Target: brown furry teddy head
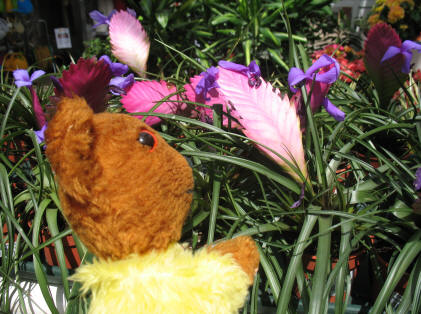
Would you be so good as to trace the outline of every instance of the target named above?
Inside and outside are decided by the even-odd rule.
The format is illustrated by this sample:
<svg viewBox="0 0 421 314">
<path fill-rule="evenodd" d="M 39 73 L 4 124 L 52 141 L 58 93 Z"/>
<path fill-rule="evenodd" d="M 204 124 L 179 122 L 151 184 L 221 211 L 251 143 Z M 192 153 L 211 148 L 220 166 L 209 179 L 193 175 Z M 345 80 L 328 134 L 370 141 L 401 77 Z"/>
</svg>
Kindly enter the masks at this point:
<svg viewBox="0 0 421 314">
<path fill-rule="evenodd" d="M 59 190 L 63 211 L 72 227 L 91 252 L 101 258 L 121 259 L 133 253 L 143 254 L 152 249 L 166 249 L 170 243 L 179 241 L 183 224 L 191 203 L 193 183 L 192 172 L 186 160 L 163 140 L 154 129 L 137 119 L 123 114 L 100 113 L 95 115 L 83 98 L 62 98 L 58 106 L 58 110 L 48 126 L 46 133 L 47 154 L 60 186 Z"/>
</svg>

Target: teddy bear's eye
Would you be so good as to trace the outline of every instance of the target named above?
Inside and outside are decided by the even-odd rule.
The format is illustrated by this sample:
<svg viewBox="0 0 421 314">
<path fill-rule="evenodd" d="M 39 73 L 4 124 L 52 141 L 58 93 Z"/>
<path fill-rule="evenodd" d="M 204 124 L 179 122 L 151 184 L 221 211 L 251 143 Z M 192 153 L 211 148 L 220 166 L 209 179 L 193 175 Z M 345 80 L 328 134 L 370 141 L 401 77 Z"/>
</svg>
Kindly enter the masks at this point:
<svg viewBox="0 0 421 314">
<path fill-rule="evenodd" d="M 142 130 L 139 134 L 138 140 L 142 145 L 146 145 L 150 147 L 151 147 L 150 152 L 152 152 L 155 148 L 157 144 L 157 141 L 155 135 L 151 132 L 146 130 Z"/>
</svg>

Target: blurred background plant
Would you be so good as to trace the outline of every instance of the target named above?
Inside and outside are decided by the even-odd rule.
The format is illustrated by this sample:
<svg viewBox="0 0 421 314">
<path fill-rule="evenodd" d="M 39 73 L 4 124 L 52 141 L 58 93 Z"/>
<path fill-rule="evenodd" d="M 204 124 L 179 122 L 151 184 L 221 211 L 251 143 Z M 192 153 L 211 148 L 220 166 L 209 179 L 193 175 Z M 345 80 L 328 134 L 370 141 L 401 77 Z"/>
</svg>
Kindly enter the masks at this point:
<svg viewBox="0 0 421 314">
<path fill-rule="evenodd" d="M 375 6 L 373 8 L 371 13 L 368 18 L 368 22 L 370 27 L 378 23 L 383 22 L 387 23 L 393 26 L 402 38 L 405 38 L 411 40 L 416 40 L 421 34 L 421 13 L 419 9 L 421 2 L 420 0 L 376 0 Z"/>
<path fill-rule="evenodd" d="M 280 75 L 286 76 L 288 68 L 284 59 L 288 44 L 288 34 L 283 21 L 284 17 L 281 13 L 283 9 L 281 2 L 264 0 L 243 0 L 224 3 L 213 0 L 190 1 L 180 2 L 168 0 L 156 1 L 139 1 L 131 0 L 127 3 L 138 13 L 139 19 L 152 39 L 151 46 L 149 71 L 164 77 L 180 70 L 181 62 L 180 55 L 174 54 L 169 46 L 196 60 L 200 60 L 201 64 L 206 68 L 222 59 L 229 60 L 248 65 L 252 59 L 261 59 L 261 68 L 265 77 Z M 329 5 L 332 1 L 324 0 L 303 1 L 285 1 L 284 5 L 294 26 L 294 38 L 301 42 L 307 42 L 306 36 L 310 21 L 332 14 Z M 190 75 L 188 67 L 181 67 Z"/>
<path fill-rule="evenodd" d="M 161 117 L 154 126 L 168 142 L 190 160 L 195 178 L 194 201 L 181 238 L 195 249 L 219 239 L 247 234 L 253 236 L 259 246 L 261 265 L 243 313 L 261 313 L 266 310 L 279 313 L 323 313 L 332 307 L 337 314 L 357 306 L 359 310 L 370 309 L 374 312 L 420 313 L 421 254 L 420 201 L 414 183 L 416 170 L 421 166 L 420 84 L 409 73 L 388 99 L 380 100 L 383 91 L 363 69 L 360 52 L 340 45 L 322 47 L 321 51 L 308 51 L 306 31 L 311 19 L 329 12 L 328 1 L 287 1 L 283 3 L 253 0 L 224 3 L 217 1 L 130 1 L 151 39 L 150 57 L 148 61 L 148 79 L 136 77 L 137 83 L 149 82 L 155 77 L 166 81 L 160 85 L 166 92 L 140 115 Z M 88 301 L 80 295 L 79 286 L 67 280 L 72 271 L 67 269 L 64 239 L 73 233 L 61 215 L 56 185 L 41 143 L 37 142 L 35 132 L 39 129 L 29 89 L 15 86 L 11 76 L 2 72 L 0 90 L 1 137 L 1 203 L 0 220 L 3 230 L 1 245 L 1 311 L 8 312 L 20 306 L 24 313 L 30 295 L 23 279 L 23 271 L 31 266 L 52 314 L 62 311 L 49 288 L 49 276 L 55 271 L 64 290 L 68 313 L 85 313 Z M 223 59 L 247 65 L 254 59 L 261 66 L 261 80 L 270 82 L 291 98 L 286 78 L 291 67 L 307 70 L 323 54 L 334 56 L 341 66 L 341 76 L 327 91 L 330 101 L 346 114 L 344 121 L 336 121 L 324 110 L 311 112 L 310 103 L 315 89 L 296 86 L 301 92 L 306 124 L 302 139 L 307 175 L 280 165 L 282 157 L 268 158 L 250 136 L 245 136 L 238 126 L 238 117 L 219 106 L 188 99 L 185 92 L 189 79 Z M 33 83 L 44 111 L 54 104 L 54 88 L 46 74 Z M 208 109 L 208 119 L 193 114 L 151 111 L 167 104 L 187 104 L 193 113 Z M 108 39 L 99 43 L 92 42 L 84 57 L 111 55 Z M 59 268 L 46 266 L 43 249 L 54 242 Z M 109 111 L 128 112 L 119 101 L 129 96 L 120 91 L 111 97 Z M 73 234 L 82 263 L 92 258 Z M 85 61 L 71 67 L 75 69 L 95 69 L 99 62 Z M 57 76 L 74 87 L 66 66 Z M 350 270 L 350 259 L 353 255 L 363 267 Z M 41 236 L 49 232 L 49 241 Z"/>
</svg>

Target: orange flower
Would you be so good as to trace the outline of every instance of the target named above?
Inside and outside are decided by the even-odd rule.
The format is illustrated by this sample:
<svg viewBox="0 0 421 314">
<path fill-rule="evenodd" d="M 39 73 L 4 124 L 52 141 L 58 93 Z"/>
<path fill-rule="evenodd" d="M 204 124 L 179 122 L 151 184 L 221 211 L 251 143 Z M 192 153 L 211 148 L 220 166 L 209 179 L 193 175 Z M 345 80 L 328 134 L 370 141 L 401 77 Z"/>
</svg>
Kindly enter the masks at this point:
<svg viewBox="0 0 421 314">
<path fill-rule="evenodd" d="M 376 24 L 380 21 L 380 15 L 378 14 L 374 14 L 372 15 L 368 18 L 368 22 L 370 25 L 371 26 L 375 25 Z"/>
<path fill-rule="evenodd" d="M 405 12 L 403 8 L 398 5 L 393 5 L 395 6 L 390 7 L 390 10 L 388 14 L 388 23 L 389 21 L 392 25 L 393 24 L 400 20 L 404 18 L 405 14 Z"/>
</svg>

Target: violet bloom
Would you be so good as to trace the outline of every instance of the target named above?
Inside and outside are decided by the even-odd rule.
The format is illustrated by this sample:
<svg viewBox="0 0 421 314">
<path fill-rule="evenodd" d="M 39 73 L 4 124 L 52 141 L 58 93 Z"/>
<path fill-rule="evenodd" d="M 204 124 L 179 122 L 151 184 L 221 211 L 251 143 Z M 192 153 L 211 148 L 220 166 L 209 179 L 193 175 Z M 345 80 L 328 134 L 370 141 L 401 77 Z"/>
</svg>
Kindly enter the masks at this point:
<svg viewBox="0 0 421 314">
<path fill-rule="evenodd" d="M 202 78 L 198 83 L 195 88 L 195 92 L 197 95 L 201 95 L 205 100 L 209 100 L 211 99 L 207 97 L 207 93 L 212 89 L 215 88 L 219 88 L 219 86 L 217 82 L 216 82 L 219 69 L 215 67 L 212 66 L 204 72 L 201 73 Z"/>
<path fill-rule="evenodd" d="M 110 57 L 106 55 L 104 55 L 100 57 L 99 60 L 103 60 L 105 62 L 110 66 L 111 72 L 113 76 L 121 76 L 127 73 L 128 69 L 129 69 L 127 65 L 121 63 L 115 62 L 115 63 L 111 61 Z"/>
<path fill-rule="evenodd" d="M 137 18 L 136 11 L 130 8 L 127 8 L 126 11 L 131 15 L 136 18 Z"/>
<path fill-rule="evenodd" d="M 322 104 L 325 107 L 326 111 L 338 121 L 343 121 L 345 117 L 345 113 L 343 112 L 334 105 L 330 101 L 326 96 L 328 92 L 330 85 L 338 79 L 340 72 L 340 67 L 338 62 L 333 58 L 325 54 L 324 54 L 309 67 L 305 73 L 300 69 L 295 67 L 291 68 L 288 77 L 288 82 L 291 91 L 300 95 L 301 97 L 300 91 L 294 87 L 305 85 L 308 93 L 312 88 L 312 93 L 310 101 L 310 105 L 313 112 L 317 111 Z M 323 73 L 319 71 L 323 69 Z"/>
<path fill-rule="evenodd" d="M 47 123 L 45 123 L 43 127 L 39 130 L 38 131 L 34 131 L 36 138 L 37 143 L 39 144 L 45 141 L 45 131 L 47 127 Z M 45 144 L 44 147 L 45 149 Z"/>
<path fill-rule="evenodd" d="M 46 73 L 42 70 L 38 70 L 32 73 L 30 77 L 28 71 L 24 69 L 18 69 L 14 71 L 13 70 L 13 74 L 15 81 L 16 86 L 20 87 L 24 86 L 28 86 L 28 87 L 32 86 L 32 82 L 36 79 L 40 77 Z"/>
<path fill-rule="evenodd" d="M 93 21 L 94 19 L 94 21 L 98 23 L 92 26 L 95 28 L 101 25 L 106 24 L 108 25 L 110 22 L 112 16 L 117 12 L 116 10 L 112 10 L 112 12 L 107 16 L 106 16 L 97 10 L 94 10 L 89 13 L 89 15 Z"/>
<path fill-rule="evenodd" d="M 305 183 L 303 183 L 301 187 L 301 191 L 299 197 L 299 199 L 295 202 L 292 204 L 290 208 L 293 209 L 298 208 L 302 203 L 304 199 L 305 189 Z"/>
<path fill-rule="evenodd" d="M 261 73 L 260 69 L 256 62 L 254 60 L 250 62 L 249 66 L 246 66 L 227 61 L 222 60 L 218 62 L 219 66 L 225 69 L 241 73 L 247 76 L 249 80 L 248 81 L 249 86 L 258 88 L 261 84 L 261 78 L 260 80 Z"/>
<path fill-rule="evenodd" d="M 21 87 L 25 86 L 29 88 L 31 94 L 35 116 L 39 127 L 41 128 L 45 125 L 46 121 L 45 115 L 36 92 L 32 86 L 32 82 L 38 78 L 45 74 L 45 72 L 41 70 L 38 70 L 32 73 L 31 77 L 26 69 L 18 69 L 13 72 L 14 77 L 16 86 Z"/>
<path fill-rule="evenodd" d="M 415 175 L 416 177 L 414 182 L 414 186 L 417 191 L 421 189 L 421 168 L 418 168 Z"/>
<path fill-rule="evenodd" d="M 401 47 L 391 46 L 388 48 L 380 62 L 382 62 L 392 58 L 396 55 L 401 54 L 404 56 L 404 62 L 402 66 L 401 71 L 406 74 L 409 74 L 410 70 L 411 63 L 413 52 L 412 54 L 412 50 L 416 50 L 417 52 L 421 53 L 421 44 L 408 40 L 406 40 L 402 43 Z"/>
<path fill-rule="evenodd" d="M 117 95 L 125 94 L 130 87 L 134 84 L 134 74 L 130 74 L 126 77 L 124 77 L 120 76 L 112 78 L 109 85 L 111 88 L 110 90 L 112 94 Z"/>
</svg>

